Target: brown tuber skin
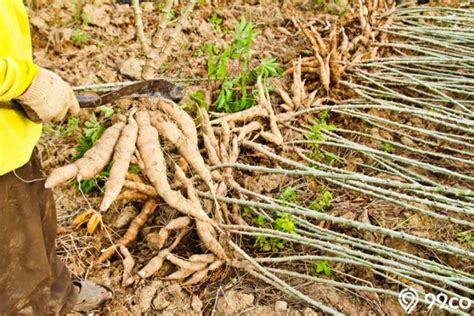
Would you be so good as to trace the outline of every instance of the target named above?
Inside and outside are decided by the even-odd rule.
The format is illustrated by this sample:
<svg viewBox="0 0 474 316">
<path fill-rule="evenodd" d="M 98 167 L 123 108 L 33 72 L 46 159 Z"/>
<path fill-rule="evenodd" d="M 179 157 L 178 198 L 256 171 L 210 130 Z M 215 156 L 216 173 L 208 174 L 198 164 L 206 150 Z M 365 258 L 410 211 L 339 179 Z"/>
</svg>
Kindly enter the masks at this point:
<svg viewBox="0 0 474 316">
<path fill-rule="evenodd" d="M 45 182 L 45 188 L 52 188 L 73 178 L 77 176 L 78 170 L 77 166 L 74 164 L 71 164 L 64 166 L 54 170 L 52 172 Z"/>
<path fill-rule="evenodd" d="M 301 80 L 301 58 L 300 58 L 295 61 L 293 79 L 293 83 L 291 87 L 293 95 L 293 105 L 294 103 L 293 109 L 296 110 L 300 109 L 302 105 L 302 102 L 304 98 L 304 91 L 303 84 Z"/>
<path fill-rule="evenodd" d="M 139 215 L 133 219 L 126 233 L 116 244 L 105 251 L 102 254 L 95 263 L 100 264 L 104 262 L 110 258 L 116 250 L 117 246 L 127 246 L 136 239 L 138 233 L 142 226 L 146 223 L 157 207 L 157 202 L 153 199 L 148 199 L 144 205 Z"/>
<path fill-rule="evenodd" d="M 215 152 L 217 157 L 220 155 L 218 147 L 218 142 L 215 136 L 213 128 L 212 128 L 208 113 L 205 109 L 200 109 L 201 117 L 202 122 L 201 123 L 202 134 L 206 136 L 207 137 L 209 141 L 210 147 L 214 149 Z M 209 150 L 210 149 L 206 146 L 207 150 Z"/>
<path fill-rule="evenodd" d="M 172 254 L 167 254 L 166 259 L 182 269 L 193 272 L 201 270 L 207 267 L 208 263 L 204 262 L 192 262 L 179 258 L 176 256 Z"/>
<path fill-rule="evenodd" d="M 214 255 L 212 254 L 194 254 L 196 255 L 192 255 L 189 259 L 189 261 L 194 262 L 201 262 L 210 264 L 213 263 L 216 259 Z"/>
<path fill-rule="evenodd" d="M 164 249 L 160 251 L 158 255 L 153 258 L 148 262 L 146 266 L 139 271 L 138 274 L 141 278 L 146 278 L 152 275 L 162 267 L 164 261 L 166 256 L 170 253 L 170 249 Z"/>
<path fill-rule="evenodd" d="M 247 135 L 251 134 L 253 132 L 261 129 L 262 128 L 261 124 L 257 121 L 255 121 L 245 125 L 240 129 L 238 137 L 238 141 L 240 142 L 245 139 Z"/>
<path fill-rule="evenodd" d="M 163 99 L 159 101 L 159 105 L 160 109 L 176 122 L 178 126 L 185 136 L 196 146 L 198 145 L 198 139 L 196 126 L 193 120 L 187 113 L 174 103 L 168 100 Z"/>
<path fill-rule="evenodd" d="M 262 117 L 264 118 L 268 116 L 268 112 L 263 108 L 259 106 L 255 106 L 248 109 L 242 111 L 229 114 L 218 119 L 216 119 L 210 122 L 211 124 L 216 125 L 222 123 L 224 120 L 229 123 L 230 122 L 245 122 L 243 123 L 249 122 L 247 123 L 254 121 L 258 117 Z"/>
<path fill-rule="evenodd" d="M 161 120 L 158 115 L 152 115 L 151 120 L 153 125 L 158 131 L 158 132 L 175 145 L 179 152 L 186 160 L 210 188 L 212 191 L 212 184 L 213 182 L 211 174 L 199 152 L 199 148 L 181 132 L 177 126 L 173 123 Z"/>
<path fill-rule="evenodd" d="M 116 143 L 125 124 L 124 122 L 118 122 L 106 130 L 99 139 L 84 155 L 84 156 L 73 163 L 54 170 L 46 181 L 45 186 L 47 188 L 52 188 L 73 178 L 76 177 L 78 181 L 90 179 L 95 176 L 105 167 L 112 157 Z"/>
<path fill-rule="evenodd" d="M 182 284 L 185 286 L 192 285 L 196 284 L 200 282 L 206 278 L 209 270 L 210 269 L 206 268 L 196 272 L 187 280 Z"/>
<path fill-rule="evenodd" d="M 115 148 L 112 167 L 110 171 L 109 178 L 105 185 L 105 192 L 101 203 L 99 207 L 100 211 L 106 211 L 117 197 L 122 189 L 129 166 L 131 158 L 135 150 L 135 145 L 137 137 L 138 129 L 136 122 L 133 118 L 133 113 L 129 119 L 128 125 L 124 127 Z"/>
<path fill-rule="evenodd" d="M 122 285 L 123 287 L 127 286 L 133 283 L 132 271 L 135 264 L 135 262 L 131 255 L 129 251 L 125 246 L 121 245 L 120 244 L 119 249 L 124 258 L 123 260 L 124 272 L 123 270 Z"/>
<path fill-rule="evenodd" d="M 179 269 L 166 277 L 165 280 L 181 280 L 187 277 L 195 272 L 196 271 L 191 270 L 181 269 Z"/>
<path fill-rule="evenodd" d="M 223 248 L 219 243 L 214 237 L 211 232 L 214 230 L 210 223 L 196 220 L 196 228 L 199 238 L 203 242 L 204 246 L 208 249 L 220 259 L 227 261 L 228 259 Z"/>
<path fill-rule="evenodd" d="M 179 211 L 194 218 L 202 220 L 206 222 L 210 220 L 206 213 L 202 209 L 196 208 L 196 206 L 184 197 L 180 192 L 172 190 L 167 179 L 167 173 L 165 160 L 158 139 L 158 133 L 154 127 L 150 123 L 150 118 L 148 113 L 142 111 L 137 113 L 136 117 L 139 128 L 139 133 L 137 143 L 139 150 L 145 165 L 145 173 L 155 188 L 159 196 L 169 205 Z"/>
<path fill-rule="evenodd" d="M 77 177 L 78 181 L 90 179 L 99 173 L 107 164 L 111 160 L 115 146 L 119 138 L 122 129 L 125 125 L 125 122 L 118 122 L 106 130 L 104 132 L 98 141 L 94 145 L 94 146 L 87 151 L 81 159 L 77 160 L 74 164 L 78 167 L 79 171 Z"/>
<path fill-rule="evenodd" d="M 269 141 L 274 143 L 277 145 L 281 145 L 283 142 L 283 138 L 277 125 L 277 121 L 272 107 L 264 89 L 261 76 L 257 77 L 257 84 L 259 96 L 259 105 L 265 109 L 268 114 L 271 132 L 271 133 L 263 131 L 260 133 L 262 137 Z"/>
<path fill-rule="evenodd" d="M 210 222 L 204 222 L 196 219 L 196 228 L 198 235 L 200 239 L 203 243 L 206 248 L 212 252 L 218 257 L 222 259 L 226 259 L 227 258 L 224 250 L 214 236 L 216 235 L 214 228 Z M 197 207 L 201 208 L 200 202 L 190 179 L 187 178 L 181 170 L 177 167 L 176 171 L 176 176 L 181 183 L 185 186 L 188 196 L 188 197 L 192 202 Z"/>
<path fill-rule="evenodd" d="M 139 271 L 138 274 L 141 278 L 146 278 L 152 275 L 162 267 L 165 258 L 180 242 L 182 238 L 186 235 L 188 229 L 181 229 L 180 233 L 177 235 L 175 240 L 170 247 L 164 249 L 159 252 L 158 255 L 151 259 L 144 268 Z"/>
<path fill-rule="evenodd" d="M 180 217 L 172 220 L 164 227 L 159 231 L 155 244 L 158 249 L 160 249 L 163 247 L 169 236 L 169 232 L 172 230 L 181 229 L 187 228 L 191 223 L 191 221 L 189 217 L 185 216 L 184 217 Z"/>
<path fill-rule="evenodd" d="M 153 186 L 143 183 L 125 180 L 123 186 L 129 190 L 133 190 L 146 195 L 154 198 L 158 196 L 157 192 L 156 191 Z"/>
<path fill-rule="evenodd" d="M 131 190 L 126 190 L 118 195 L 116 199 L 117 201 L 122 200 L 130 200 L 128 201 L 142 200 L 144 201 L 150 198 L 151 197 L 147 195 L 137 191 Z"/>
</svg>

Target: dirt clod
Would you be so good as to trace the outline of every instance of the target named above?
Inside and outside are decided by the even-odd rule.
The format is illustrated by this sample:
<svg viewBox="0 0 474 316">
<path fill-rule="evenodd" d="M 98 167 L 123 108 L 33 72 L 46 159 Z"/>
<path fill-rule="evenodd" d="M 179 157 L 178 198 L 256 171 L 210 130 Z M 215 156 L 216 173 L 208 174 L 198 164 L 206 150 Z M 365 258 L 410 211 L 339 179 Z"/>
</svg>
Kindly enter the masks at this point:
<svg viewBox="0 0 474 316">
<path fill-rule="evenodd" d="M 153 299 L 158 290 L 162 285 L 162 281 L 155 280 L 149 285 L 142 288 L 139 292 L 139 301 L 138 308 L 140 313 L 144 313 L 148 312 L 151 307 Z"/>
<path fill-rule="evenodd" d="M 275 302 L 275 312 L 277 312 L 279 314 L 286 314 L 286 311 L 288 307 L 288 303 L 285 301 L 279 301 Z"/>
<path fill-rule="evenodd" d="M 218 315 L 234 315 L 245 310 L 253 305 L 255 299 L 253 295 L 244 293 L 243 292 L 231 290 L 227 292 L 221 297 L 220 296 L 216 305 L 216 308 Z"/>
<path fill-rule="evenodd" d="M 155 298 L 153 301 L 153 307 L 158 311 L 162 311 L 166 309 L 171 303 L 166 299 L 166 295 L 164 292 L 160 292 Z"/>
<path fill-rule="evenodd" d="M 137 80 L 141 78 L 142 70 L 144 65 L 144 61 L 134 58 L 130 58 L 123 62 L 120 67 L 120 73 L 132 79 L 133 79 Z"/>
</svg>

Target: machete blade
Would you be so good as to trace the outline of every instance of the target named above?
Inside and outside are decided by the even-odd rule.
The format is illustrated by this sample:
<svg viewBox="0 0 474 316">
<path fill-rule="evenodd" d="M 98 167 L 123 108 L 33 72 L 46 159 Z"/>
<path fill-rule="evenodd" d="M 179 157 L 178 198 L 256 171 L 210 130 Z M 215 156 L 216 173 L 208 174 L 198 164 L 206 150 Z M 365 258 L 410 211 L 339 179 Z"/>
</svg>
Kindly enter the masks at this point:
<svg viewBox="0 0 474 316">
<path fill-rule="evenodd" d="M 163 79 L 157 79 L 153 80 L 150 80 L 134 83 L 114 91 L 97 96 L 76 96 L 81 108 L 88 108 L 95 107 L 112 102 L 121 98 L 138 96 L 143 97 L 161 97 L 169 99 L 175 102 L 179 102 L 185 95 L 185 90 L 183 86 L 180 86 Z"/>
</svg>

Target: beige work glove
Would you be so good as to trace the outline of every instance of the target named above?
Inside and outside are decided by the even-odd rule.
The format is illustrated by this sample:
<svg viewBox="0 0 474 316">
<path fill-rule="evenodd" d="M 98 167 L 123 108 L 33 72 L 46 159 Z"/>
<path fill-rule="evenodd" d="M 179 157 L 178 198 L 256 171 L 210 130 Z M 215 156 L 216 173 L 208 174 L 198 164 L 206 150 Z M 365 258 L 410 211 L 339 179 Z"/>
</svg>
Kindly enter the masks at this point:
<svg viewBox="0 0 474 316">
<path fill-rule="evenodd" d="M 58 121 L 63 119 L 69 111 L 73 116 L 79 113 L 79 104 L 70 85 L 64 81 L 56 74 L 46 69 L 40 68 L 38 73 L 34 78 L 31 84 L 24 94 L 17 98 L 18 103 L 23 107 L 29 119 L 35 122 L 47 122 L 53 120 Z"/>
</svg>

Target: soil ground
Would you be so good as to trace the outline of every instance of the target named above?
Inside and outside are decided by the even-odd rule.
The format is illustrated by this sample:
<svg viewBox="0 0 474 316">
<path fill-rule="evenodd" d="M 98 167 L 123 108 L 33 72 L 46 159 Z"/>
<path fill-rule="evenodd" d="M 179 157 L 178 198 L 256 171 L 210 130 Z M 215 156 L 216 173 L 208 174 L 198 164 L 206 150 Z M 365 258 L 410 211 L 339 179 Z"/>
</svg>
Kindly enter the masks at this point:
<svg viewBox="0 0 474 316">
<path fill-rule="evenodd" d="M 122 315 L 128 314 L 197 315 L 202 313 L 220 315 L 242 314 L 247 315 L 317 315 L 312 310 L 249 275 L 226 268 L 215 271 L 206 283 L 190 287 L 182 287 L 176 283 L 164 281 L 159 277 L 170 273 L 172 266 L 165 266 L 160 274 L 127 287 L 121 287 L 122 261 L 115 259 L 99 266 L 92 264 L 100 251 L 111 245 L 111 241 L 120 238 L 126 229 L 117 227 L 117 217 L 127 209 L 134 214 L 140 209 L 138 204 L 114 204 L 103 219 L 107 229 L 90 236 L 85 229 L 72 226 L 73 218 L 100 201 L 100 191 L 83 196 L 73 185 L 60 187 L 54 190 L 59 219 L 58 251 L 75 277 L 93 279 L 115 289 L 115 299 L 98 313 Z M 86 1 L 57 1 L 51 6 L 31 8 L 29 13 L 32 30 L 35 63 L 55 71 L 74 86 L 138 80 L 145 60 L 135 32 L 133 10 L 127 5 L 120 5 L 104 0 Z M 307 54 L 309 46 L 306 39 L 294 24 L 295 19 L 308 22 L 323 10 L 315 1 L 268 1 L 221 1 L 213 6 L 206 5 L 204 1 L 199 1 L 175 42 L 172 54 L 160 68 L 155 70 L 154 76 L 172 79 L 182 79 L 190 92 L 198 90 L 213 91 L 217 85 L 207 80 L 207 44 L 211 43 L 221 48 L 230 41 L 235 22 L 246 16 L 255 26 L 255 39 L 251 50 L 252 62 L 256 63 L 266 57 L 275 57 L 284 69 L 290 68 L 296 56 Z M 389 228 L 404 223 L 404 230 L 418 236 L 426 236 L 435 240 L 449 240 L 455 244 L 455 233 L 451 227 L 442 227 L 435 222 L 380 201 L 376 203 L 364 196 L 335 187 L 328 186 L 334 196 L 330 214 L 364 222 L 381 223 Z M 403 311 L 394 298 L 382 298 L 370 293 L 358 293 L 329 286 L 302 282 L 295 286 L 299 288 L 311 287 L 308 291 L 315 299 L 332 306 L 349 315 L 404 315 Z M 46 173 L 71 161 L 80 131 L 66 133 L 59 126 L 49 125 L 45 129 L 40 145 L 42 162 Z M 254 191 L 272 194 L 289 185 L 297 189 L 300 200 L 310 199 L 313 195 L 311 188 L 320 184 L 308 179 L 291 180 L 286 177 L 241 173 L 236 176 L 238 181 Z M 157 254 L 147 245 L 146 235 L 159 229 L 176 212 L 159 204 L 160 213 L 150 220 L 130 249 L 138 267 Z M 381 235 L 360 232 L 335 225 L 334 229 L 372 241 L 378 241 L 410 253 L 418 253 L 421 249 L 406 242 L 388 238 L 384 241 Z M 151 39 L 158 29 L 158 8 L 151 2 L 142 3 L 145 35 Z M 191 254 L 200 246 L 197 236 L 190 234 L 176 251 L 184 256 Z M 380 282 L 377 277 L 358 270 L 344 271 L 344 265 L 333 267 L 351 278 L 360 278 Z M 334 116 L 338 126 L 350 128 L 353 123 L 340 116 Z M 348 153 L 345 165 L 350 169 L 359 161 Z M 295 139 L 302 136 L 289 129 L 284 131 L 285 139 Z M 85 110 L 80 113 L 81 122 L 90 119 L 92 111 Z M 444 262 L 454 260 L 449 255 L 438 259 Z M 450 265 L 461 266 L 465 263 L 461 261 Z M 120 101 L 116 106 L 123 106 L 127 103 Z M 241 241 L 251 247 L 251 241 Z M 288 249 L 289 253 L 303 249 Z M 213 17 L 218 17 L 222 22 L 217 22 Z M 152 54 L 159 54 L 153 47 Z M 396 289 L 396 284 L 387 286 Z"/>
</svg>

